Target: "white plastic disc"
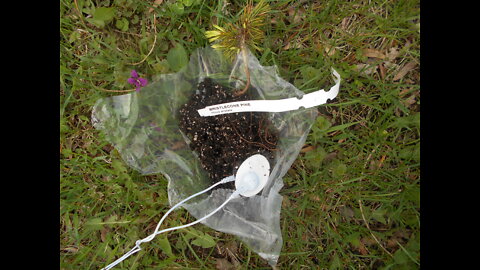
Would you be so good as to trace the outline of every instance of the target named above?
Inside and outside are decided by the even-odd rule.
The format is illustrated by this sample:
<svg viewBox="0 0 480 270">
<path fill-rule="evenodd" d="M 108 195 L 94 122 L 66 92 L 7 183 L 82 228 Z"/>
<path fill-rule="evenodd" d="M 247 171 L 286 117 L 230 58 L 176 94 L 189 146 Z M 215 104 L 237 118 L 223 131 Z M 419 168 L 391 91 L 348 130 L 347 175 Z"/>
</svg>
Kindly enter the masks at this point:
<svg viewBox="0 0 480 270">
<path fill-rule="evenodd" d="M 249 197 L 253 196 L 262 190 L 266 184 L 268 180 L 270 172 L 270 165 L 267 159 L 263 155 L 259 154 L 256 154 L 246 159 L 243 163 L 242 163 L 237 171 L 235 178 L 235 186 L 237 190 L 241 190 L 240 194 L 243 196 Z"/>
</svg>

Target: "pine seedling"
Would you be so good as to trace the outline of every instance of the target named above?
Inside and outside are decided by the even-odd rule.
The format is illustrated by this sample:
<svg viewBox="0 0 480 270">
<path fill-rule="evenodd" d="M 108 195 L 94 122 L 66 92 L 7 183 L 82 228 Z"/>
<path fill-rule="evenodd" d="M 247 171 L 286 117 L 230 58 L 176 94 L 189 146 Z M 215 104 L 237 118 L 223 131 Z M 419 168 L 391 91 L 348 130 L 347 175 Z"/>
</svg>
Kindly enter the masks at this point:
<svg viewBox="0 0 480 270">
<path fill-rule="evenodd" d="M 206 31 L 205 35 L 209 41 L 213 43 L 212 48 L 220 50 L 228 59 L 233 60 L 241 51 L 244 62 L 247 81 L 245 87 L 234 94 L 241 95 L 246 92 L 250 85 L 250 74 L 248 68 L 247 53 L 247 49 L 261 51 L 259 44 L 263 39 L 265 35 L 261 28 L 266 24 L 266 18 L 270 10 L 269 6 L 264 0 L 260 0 L 257 5 L 253 6 L 253 1 L 249 0 L 246 5 L 241 11 L 237 21 L 233 23 L 228 23 L 222 27 L 218 25 L 212 25 L 217 30 Z"/>
</svg>

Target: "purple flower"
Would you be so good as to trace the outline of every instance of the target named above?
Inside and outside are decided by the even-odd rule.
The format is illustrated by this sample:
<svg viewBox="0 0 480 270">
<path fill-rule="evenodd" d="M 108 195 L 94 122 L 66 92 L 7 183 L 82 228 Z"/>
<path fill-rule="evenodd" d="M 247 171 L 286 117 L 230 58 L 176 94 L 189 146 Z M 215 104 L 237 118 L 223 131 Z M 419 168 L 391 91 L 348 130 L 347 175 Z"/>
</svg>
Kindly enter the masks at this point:
<svg viewBox="0 0 480 270">
<path fill-rule="evenodd" d="M 135 85 L 137 93 L 138 92 L 140 91 L 140 87 L 146 86 L 148 82 L 146 79 L 142 78 L 139 77 L 137 72 L 134 70 L 132 70 L 131 73 L 131 78 L 130 78 L 127 80 L 129 84 Z"/>
<path fill-rule="evenodd" d="M 161 132 L 162 131 L 160 127 L 157 126 L 154 122 L 150 122 L 150 126 L 154 128 L 154 130 Z"/>
</svg>

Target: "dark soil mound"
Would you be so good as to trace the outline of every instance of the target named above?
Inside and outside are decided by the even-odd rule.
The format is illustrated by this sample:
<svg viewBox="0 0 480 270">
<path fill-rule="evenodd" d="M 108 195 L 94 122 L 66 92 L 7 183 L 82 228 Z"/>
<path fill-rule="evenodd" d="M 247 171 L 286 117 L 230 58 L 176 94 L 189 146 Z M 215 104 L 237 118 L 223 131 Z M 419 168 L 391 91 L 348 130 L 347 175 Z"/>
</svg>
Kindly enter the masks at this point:
<svg viewBox="0 0 480 270">
<path fill-rule="evenodd" d="M 208 78 L 198 84 L 198 93 L 191 96 L 190 100 L 180 108 L 180 129 L 190 140 L 189 148 L 197 154 L 202 166 L 208 174 L 213 184 L 225 177 L 235 174 L 237 169 L 244 160 L 254 154 L 262 154 L 272 162 L 278 138 L 277 130 L 272 126 L 265 113 L 250 112 L 236 113 L 204 117 L 200 116 L 197 110 L 208 106 L 222 103 L 246 100 L 250 100 L 249 93 L 256 90 L 251 88 L 246 94 L 239 96 L 234 96 L 232 91 Z M 228 184 L 228 188 L 234 189 L 234 182 Z"/>
</svg>

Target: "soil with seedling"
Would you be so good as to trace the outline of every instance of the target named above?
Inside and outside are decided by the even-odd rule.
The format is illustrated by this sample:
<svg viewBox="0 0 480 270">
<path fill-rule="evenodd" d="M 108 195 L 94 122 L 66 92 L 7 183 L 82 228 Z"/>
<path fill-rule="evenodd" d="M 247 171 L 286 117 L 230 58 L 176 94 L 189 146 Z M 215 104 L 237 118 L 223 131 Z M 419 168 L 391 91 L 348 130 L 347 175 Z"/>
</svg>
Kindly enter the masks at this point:
<svg viewBox="0 0 480 270">
<path fill-rule="evenodd" d="M 189 145 L 191 150 L 197 154 L 202 167 L 207 173 L 213 184 L 226 177 L 235 174 L 237 169 L 244 160 L 254 154 L 263 154 L 269 161 L 273 160 L 278 138 L 278 133 L 271 123 L 266 113 L 252 112 L 233 113 L 214 116 L 203 117 L 196 111 L 207 106 L 236 101 L 251 100 L 250 93 L 257 90 L 251 87 L 244 95 L 234 96 L 233 90 L 219 84 L 209 78 L 206 78 L 198 84 L 197 93 L 191 96 L 188 102 L 180 108 L 180 129 L 190 140 Z M 234 189 L 234 182 L 227 183 L 227 188 Z"/>
</svg>

